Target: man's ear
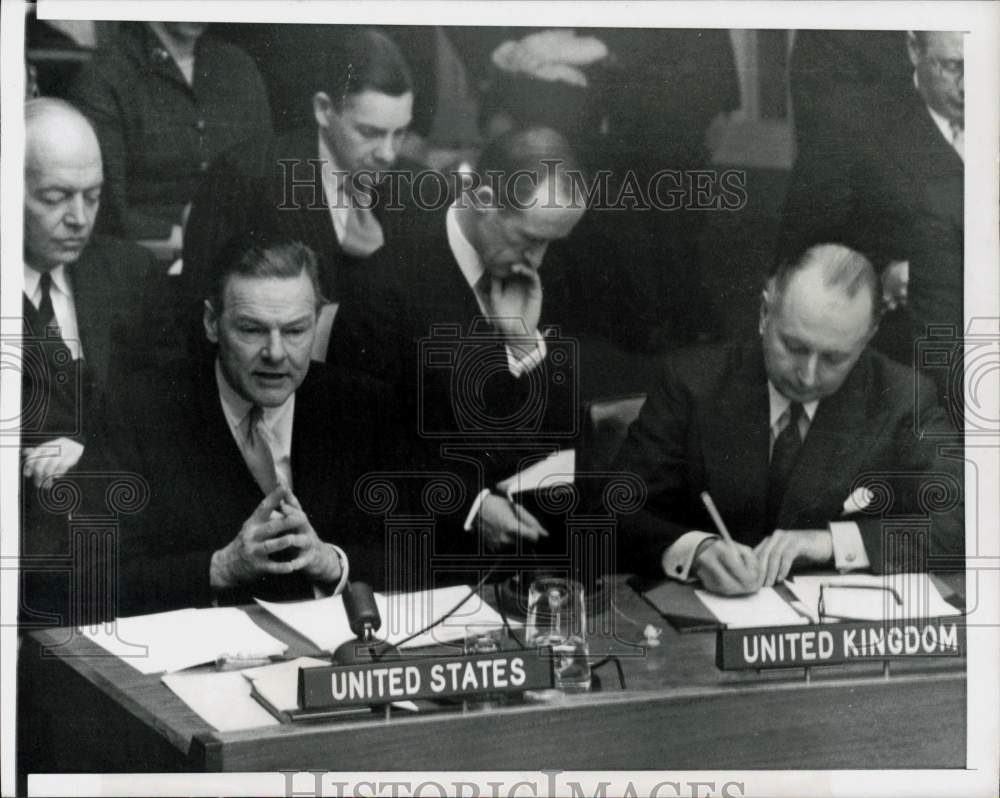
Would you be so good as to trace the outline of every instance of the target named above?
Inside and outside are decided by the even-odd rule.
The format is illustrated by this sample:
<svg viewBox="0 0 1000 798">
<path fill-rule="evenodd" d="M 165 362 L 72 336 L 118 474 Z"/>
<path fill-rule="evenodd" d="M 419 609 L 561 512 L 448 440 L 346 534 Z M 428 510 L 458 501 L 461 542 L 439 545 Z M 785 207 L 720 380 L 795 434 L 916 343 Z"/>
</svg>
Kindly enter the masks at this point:
<svg viewBox="0 0 1000 798">
<path fill-rule="evenodd" d="M 207 339 L 214 344 L 218 344 L 218 315 L 209 300 L 204 301 L 203 323 Z"/>
<path fill-rule="evenodd" d="M 480 211 L 493 208 L 494 193 L 490 185 L 485 184 L 481 184 L 472 191 L 475 200 L 472 207 Z"/>
<path fill-rule="evenodd" d="M 769 308 L 773 295 L 773 288 L 769 281 L 768 286 L 763 289 L 761 293 L 761 299 L 759 313 L 758 333 L 763 334 L 766 320 L 769 312 Z"/>
<path fill-rule="evenodd" d="M 318 92 L 313 95 L 313 102 L 314 116 L 317 123 L 321 128 L 325 128 L 329 126 L 329 117 L 331 113 L 336 113 L 335 105 L 329 95 L 325 92 Z"/>
</svg>

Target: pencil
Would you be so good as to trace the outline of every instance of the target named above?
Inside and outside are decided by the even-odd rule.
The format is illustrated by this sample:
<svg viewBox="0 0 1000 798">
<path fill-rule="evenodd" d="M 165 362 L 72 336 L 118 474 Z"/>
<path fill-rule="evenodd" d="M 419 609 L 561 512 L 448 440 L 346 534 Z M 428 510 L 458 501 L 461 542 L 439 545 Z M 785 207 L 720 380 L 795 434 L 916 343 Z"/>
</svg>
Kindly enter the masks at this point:
<svg viewBox="0 0 1000 798">
<path fill-rule="evenodd" d="M 700 496 L 719 533 L 728 544 L 733 545 L 734 542 L 729 532 L 710 495 L 707 491 L 702 491 Z"/>
</svg>

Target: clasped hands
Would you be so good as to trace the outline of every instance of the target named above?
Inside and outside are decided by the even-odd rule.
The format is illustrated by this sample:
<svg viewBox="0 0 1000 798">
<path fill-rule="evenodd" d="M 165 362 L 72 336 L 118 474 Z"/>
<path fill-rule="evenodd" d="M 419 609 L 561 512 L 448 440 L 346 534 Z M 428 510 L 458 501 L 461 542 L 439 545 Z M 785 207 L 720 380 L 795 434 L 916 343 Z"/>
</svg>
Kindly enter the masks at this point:
<svg viewBox="0 0 1000 798">
<path fill-rule="evenodd" d="M 317 535 L 294 493 L 280 485 L 268 494 L 244 523 L 239 533 L 228 545 L 213 554 L 210 572 L 211 586 L 216 589 L 225 589 L 249 582 L 261 576 L 289 574 L 300 571 L 315 582 L 334 583 L 340 578 L 342 565 L 339 558 L 332 546 L 327 546 Z M 293 549 L 297 551 L 294 557 L 284 561 L 272 559 L 272 554 Z"/>
<path fill-rule="evenodd" d="M 767 587 L 785 579 L 796 563 L 824 564 L 833 558 L 832 535 L 826 529 L 796 530 L 778 529 L 753 548 L 739 543 L 730 544 L 721 538 L 712 538 L 702 545 L 692 568 L 693 573 L 709 591 L 724 595 L 741 595 L 753 593 L 763 587 Z"/>
</svg>

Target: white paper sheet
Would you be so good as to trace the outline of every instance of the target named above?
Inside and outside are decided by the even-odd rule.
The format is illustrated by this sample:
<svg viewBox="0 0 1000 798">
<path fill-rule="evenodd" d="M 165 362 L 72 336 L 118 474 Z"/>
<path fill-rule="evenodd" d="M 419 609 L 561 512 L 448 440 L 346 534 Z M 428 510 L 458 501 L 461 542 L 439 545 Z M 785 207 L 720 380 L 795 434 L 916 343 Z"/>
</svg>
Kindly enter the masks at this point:
<svg viewBox="0 0 1000 798">
<path fill-rule="evenodd" d="M 717 595 L 701 590 L 695 590 L 697 598 L 714 614 L 718 620 L 729 628 L 748 628 L 765 626 L 804 625 L 809 622 L 798 613 L 771 587 L 766 587 L 751 595 L 731 597 Z"/>
<path fill-rule="evenodd" d="M 417 593 L 385 595 L 377 592 L 375 598 L 382 620 L 382 626 L 376 637 L 395 644 L 451 610 L 472 588 L 462 585 Z M 257 600 L 258 604 L 311 642 L 322 651 L 335 651 L 338 646 L 353 639 L 341 596 L 299 602 L 279 603 Z M 466 625 L 502 626 L 502 617 L 477 595 L 472 597 L 455 615 L 448 618 L 433 629 L 406 644 L 404 649 L 464 639 Z"/>
<path fill-rule="evenodd" d="M 550 488 L 563 484 L 573 484 L 575 477 L 575 449 L 565 449 L 556 452 L 543 460 L 532 465 L 504 480 L 498 484 L 499 490 L 514 495 L 527 491 L 536 490 L 543 487 Z"/>
<path fill-rule="evenodd" d="M 283 654 L 287 646 L 254 624 L 242 610 L 234 607 L 222 608 L 187 609 L 149 615 L 120 618 L 110 625 L 103 625 L 95 631 L 84 629 L 84 635 L 111 653 L 118 656 L 144 674 L 174 671 L 213 661 L 222 654 L 249 654 L 262 657 Z"/>
<path fill-rule="evenodd" d="M 960 611 L 944 600 L 936 586 L 927 574 L 919 573 L 885 575 L 859 574 L 831 575 L 797 575 L 786 584 L 812 614 L 816 613 L 822 584 L 836 584 L 837 588 L 824 591 L 826 615 L 834 619 L 880 620 L 890 621 L 931 617 L 960 615 Z M 861 587 L 852 590 L 852 585 Z M 896 596 L 903 602 L 897 602 Z"/>
<path fill-rule="evenodd" d="M 162 681 L 197 714 L 219 731 L 230 731 L 276 725 L 280 722 L 251 696 L 250 685 L 240 671 L 210 672 L 199 673 L 183 672 L 163 675 Z"/>
</svg>

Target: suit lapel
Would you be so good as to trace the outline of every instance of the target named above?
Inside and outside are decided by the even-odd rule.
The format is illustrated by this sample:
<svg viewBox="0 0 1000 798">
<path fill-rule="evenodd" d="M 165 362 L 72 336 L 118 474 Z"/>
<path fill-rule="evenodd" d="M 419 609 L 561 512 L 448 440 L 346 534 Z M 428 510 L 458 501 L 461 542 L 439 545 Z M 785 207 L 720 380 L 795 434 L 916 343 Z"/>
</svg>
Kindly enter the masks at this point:
<svg viewBox="0 0 1000 798">
<path fill-rule="evenodd" d="M 765 512 L 767 481 L 769 437 L 769 402 L 762 354 L 759 345 L 749 350 L 736 349 L 729 354 L 731 374 L 723 383 L 723 390 L 704 404 L 698 422 L 704 437 L 702 448 L 705 463 L 707 487 L 720 511 L 738 539 L 748 542 L 758 537 Z"/>
<path fill-rule="evenodd" d="M 869 417 L 866 388 L 870 372 L 870 360 L 864 354 L 841 388 L 831 397 L 820 402 L 792 472 L 779 514 L 778 525 L 782 528 L 794 528 L 819 525 L 825 527 L 828 521 L 840 515 L 842 504 L 850 492 L 850 485 L 860 470 L 872 437 L 880 425 L 879 416 Z"/>
<path fill-rule="evenodd" d="M 110 284 L 105 264 L 96 256 L 92 245 L 87 247 L 77 262 L 67 270 L 72 286 L 78 329 L 81 341 L 87 382 L 99 392 L 106 384 L 111 353 L 111 334 L 115 297 L 114 287 Z"/>
</svg>

